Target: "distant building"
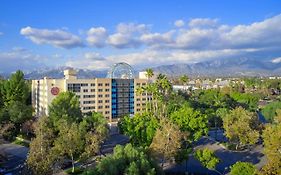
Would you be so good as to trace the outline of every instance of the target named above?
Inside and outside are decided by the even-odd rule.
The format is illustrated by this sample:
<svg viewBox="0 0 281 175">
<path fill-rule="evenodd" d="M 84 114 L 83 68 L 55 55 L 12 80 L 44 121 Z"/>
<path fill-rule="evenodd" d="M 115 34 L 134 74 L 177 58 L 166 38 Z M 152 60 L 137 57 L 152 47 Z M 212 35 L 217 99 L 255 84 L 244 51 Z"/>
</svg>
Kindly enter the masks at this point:
<svg viewBox="0 0 281 175">
<path fill-rule="evenodd" d="M 64 70 L 64 79 L 52 79 L 45 77 L 39 80 L 32 80 L 32 102 L 37 116 L 48 115 L 48 110 L 49 106 L 53 100 L 59 93 L 69 91 L 74 92 L 79 99 L 82 112 L 85 113 L 93 111 L 102 113 L 107 118 L 109 122 L 117 121 L 119 117 L 126 115 L 131 115 L 143 111 L 145 108 L 148 95 L 145 93 L 138 95 L 136 92 L 136 88 L 140 86 L 145 86 L 147 83 L 147 79 L 134 78 L 132 73 L 131 66 L 125 63 L 119 63 L 114 65 L 108 74 L 108 78 L 79 79 L 77 79 L 76 72 L 74 69 Z"/>
</svg>

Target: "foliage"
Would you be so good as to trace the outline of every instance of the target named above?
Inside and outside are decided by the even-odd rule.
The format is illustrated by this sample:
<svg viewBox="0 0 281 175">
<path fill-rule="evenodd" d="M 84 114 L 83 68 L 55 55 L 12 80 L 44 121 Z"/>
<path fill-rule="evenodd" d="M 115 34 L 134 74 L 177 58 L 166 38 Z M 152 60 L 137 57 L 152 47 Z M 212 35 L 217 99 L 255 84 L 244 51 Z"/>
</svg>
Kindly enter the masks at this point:
<svg viewBox="0 0 281 175">
<path fill-rule="evenodd" d="M 231 167 L 230 175 L 253 175 L 257 173 L 257 171 L 255 167 L 252 163 L 246 162 L 239 162 L 241 161 L 237 162 L 233 165 Z"/>
<path fill-rule="evenodd" d="M 2 96 L 2 99 L 4 103 L 4 106 L 8 107 L 10 104 L 16 101 L 20 102 L 24 104 L 27 104 L 27 99 L 28 99 L 30 95 L 29 92 L 29 88 L 28 84 L 24 79 L 24 75 L 22 71 L 16 71 L 16 73 L 11 76 L 9 80 L 5 80 L 2 86 L 1 92 Z"/>
<path fill-rule="evenodd" d="M 275 101 L 277 102 L 273 102 L 268 104 L 262 109 L 262 113 L 267 120 L 267 121 L 272 122 L 274 117 L 276 113 L 276 110 L 281 108 L 281 102 L 279 101 Z"/>
<path fill-rule="evenodd" d="M 160 173 L 158 166 L 154 162 L 144 151 L 142 148 L 134 148 L 131 144 L 127 144 L 125 147 L 120 145 L 117 145 L 114 149 L 113 155 L 109 155 L 102 159 L 100 163 L 98 163 L 95 169 L 95 170 L 86 172 L 83 174 L 92 175 L 119 175 L 123 174 L 134 175 L 151 175 L 155 174 Z"/>
<path fill-rule="evenodd" d="M 28 106 L 23 103 L 22 103 L 18 101 L 13 101 L 15 102 L 11 102 L 8 110 L 10 119 L 12 122 L 18 125 L 22 124 L 26 121 L 32 118 L 32 110 L 31 106 Z"/>
<path fill-rule="evenodd" d="M 109 132 L 109 130 L 107 124 L 107 120 L 99 113 L 93 112 L 92 115 L 86 116 L 80 124 L 79 128 L 80 128 L 81 131 L 85 138 L 84 137 L 85 144 L 85 148 L 84 153 L 80 156 L 83 158 L 90 158 L 90 157 L 95 155 L 99 152 L 101 145 L 107 137 Z"/>
<path fill-rule="evenodd" d="M 78 126 L 76 123 L 68 124 L 66 120 L 61 119 L 60 121 L 59 119 L 59 124 L 58 128 L 59 132 L 58 136 L 55 141 L 54 144 L 54 152 L 62 156 L 65 156 L 71 159 L 72 165 L 72 172 L 76 171 L 75 170 L 74 165 L 74 159 L 81 154 L 84 144 L 81 131 L 80 131 Z"/>
<path fill-rule="evenodd" d="M 32 109 L 29 103 L 30 95 L 31 97 L 30 88 L 28 82 L 24 80 L 24 76 L 23 72 L 19 71 L 17 71 L 17 72 L 11 75 L 10 79 L 6 80 L 1 80 L 0 83 L 0 125 L 7 125 L 7 123 L 9 123 L 13 124 L 13 131 L 9 130 L 4 130 L 7 132 L 1 134 L 5 136 L 3 137 L 10 140 L 14 137 L 19 133 L 21 129 L 21 125 L 26 121 L 32 118 Z"/>
<path fill-rule="evenodd" d="M 216 166 L 219 162 L 220 161 L 219 158 L 217 158 L 213 151 L 207 148 L 203 149 L 199 149 L 195 151 L 194 155 L 196 159 L 200 161 L 203 166 L 209 169 L 214 170 L 216 169 Z"/>
<path fill-rule="evenodd" d="M 252 110 L 252 111 L 256 110 L 258 106 L 258 102 L 260 98 L 260 95 L 256 94 L 248 93 L 232 92 L 231 94 L 230 92 L 230 97 L 231 97 L 239 103 L 240 103 L 240 105 L 247 109 Z"/>
<path fill-rule="evenodd" d="M 171 114 L 170 119 L 176 123 L 180 128 L 181 131 L 188 132 L 190 133 L 190 137 L 191 141 L 197 140 L 203 136 L 203 135 L 207 134 L 208 130 L 208 125 L 207 116 L 201 113 L 200 111 L 194 110 L 186 104 L 179 109 Z"/>
<path fill-rule="evenodd" d="M 148 79 L 149 79 L 154 76 L 154 74 L 153 69 L 149 68 L 147 69 L 146 70 L 146 75 Z"/>
<path fill-rule="evenodd" d="M 32 141 L 30 145 L 30 151 L 28 159 L 28 164 L 32 171 L 36 174 L 51 174 L 54 168 L 62 166 L 64 160 L 68 158 L 71 159 L 72 165 L 72 172 L 75 172 L 74 165 L 75 160 L 79 159 L 82 161 L 87 160 L 92 156 L 96 155 L 99 151 L 101 145 L 108 134 L 107 122 L 103 116 L 99 113 L 93 113 L 83 118 L 82 122 L 79 122 L 73 118 L 66 118 L 68 117 L 74 117 L 67 114 L 60 113 L 65 118 L 55 121 L 49 117 L 41 117 L 38 122 L 35 132 L 36 136 Z M 64 107 L 70 111 L 64 111 L 67 112 L 71 111 L 75 111 L 76 106 L 66 106 Z M 67 104 L 63 100 L 67 100 L 69 98 L 63 98 L 61 103 L 55 104 L 53 109 L 57 109 L 56 105 Z M 81 111 L 76 113 L 81 113 Z"/>
<path fill-rule="evenodd" d="M 164 163 L 167 160 L 171 160 L 176 156 L 178 151 L 181 147 L 181 141 L 182 141 L 184 136 L 185 136 L 183 132 L 180 131 L 179 127 L 167 119 L 163 118 L 160 122 L 160 128 L 157 129 L 154 137 L 152 142 L 150 146 L 151 153 L 157 158 L 162 161 L 162 168 Z"/>
<path fill-rule="evenodd" d="M 58 120 L 62 119 L 66 120 L 70 122 L 80 122 L 82 119 L 82 113 L 80 107 L 80 103 L 78 98 L 74 93 L 70 92 L 62 92 L 54 99 L 49 107 L 49 116 L 53 121 L 55 125 Z"/>
<path fill-rule="evenodd" d="M 0 126 L 0 138 L 2 137 L 7 140 L 11 141 L 16 134 L 15 125 L 11 122 L 4 122 L 6 123 L 1 123 Z"/>
<path fill-rule="evenodd" d="M 51 151 L 55 137 L 55 136 L 52 125 L 49 121 L 47 116 L 42 116 L 39 120 L 36 127 L 35 131 L 36 137 L 31 141 L 29 155 L 27 161 L 28 166 L 31 168 L 34 174 L 52 174 L 54 163 L 53 164 L 54 158 L 54 156 Z"/>
<path fill-rule="evenodd" d="M 188 78 L 189 79 L 187 75 L 182 75 L 180 78 L 180 82 L 184 85 L 188 82 Z"/>
<path fill-rule="evenodd" d="M 226 136 L 228 137 L 230 141 L 237 144 L 237 149 L 239 145 L 251 144 L 255 144 L 257 141 L 259 137 L 259 133 L 258 129 L 259 125 L 258 120 L 256 114 L 251 113 L 240 107 L 237 108 L 233 110 L 228 114 L 226 116 L 223 120 L 223 128 L 224 126 Z"/>
<path fill-rule="evenodd" d="M 262 135 L 264 143 L 264 152 L 268 160 L 268 161 L 265 167 L 263 167 L 263 173 L 266 174 L 281 174 L 281 141 L 280 143 L 281 137 L 281 123 L 276 123 L 278 124 L 271 124 L 267 125 Z"/>
<path fill-rule="evenodd" d="M 155 134 L 156 130 L 159 126 L 159 122 L 158 121 L 154 116 L 149 113 L 145 113 L 139 114 L 139 113 L 134 115 L 134 117 L 131 117 L 127 116 L 121 119 L 122 120 L 118 123 L 121 132 L 130 137 L 131 142 L 133 145 L 144 146 L 148 146 L 150 145 Z"/>
</svg>

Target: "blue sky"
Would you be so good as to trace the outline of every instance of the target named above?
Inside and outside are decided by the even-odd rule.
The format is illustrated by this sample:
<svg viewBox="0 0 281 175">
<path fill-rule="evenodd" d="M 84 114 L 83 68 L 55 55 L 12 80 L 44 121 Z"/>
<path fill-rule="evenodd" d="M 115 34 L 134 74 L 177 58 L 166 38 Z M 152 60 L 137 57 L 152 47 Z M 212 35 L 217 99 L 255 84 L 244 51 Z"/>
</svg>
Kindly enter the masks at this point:
<svg viewBox="0 0 281 175">
<path fill-rule="evenodd" d="M 221 0 L 200 0 L 192 1 L 182 0 L 160 1 L 127 1 L 123 0 L 117 1 L 79 1 L 63 0 L 57 1 L 51 0 L 39 1 L 31 0 L 27 1 L 3 0 L 0 4 L 0 72 L 10 72 L 20 69 L 28 71 L 49 67 L 69 66 L 79 68 L 100 70 L 106 69 L 114 63 L 122 61 L 128 62 L 138 69 L 166 64 L 191 63 L 222 58 L 233 59 L 244 57 L 272 60 L 276 62 L 281 61 L 281 1 L 259 0 L 254 1 L 236 0 L 229 1 Z"/>
</svg>

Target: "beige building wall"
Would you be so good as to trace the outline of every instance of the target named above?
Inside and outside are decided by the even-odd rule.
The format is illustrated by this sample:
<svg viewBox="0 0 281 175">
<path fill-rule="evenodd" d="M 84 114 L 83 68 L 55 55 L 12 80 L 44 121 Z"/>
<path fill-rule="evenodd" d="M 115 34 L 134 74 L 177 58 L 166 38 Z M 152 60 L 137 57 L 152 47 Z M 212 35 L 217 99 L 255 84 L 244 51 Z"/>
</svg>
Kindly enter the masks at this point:
<svg viewBox="0 0 281 175">
<path fill-rule="evenodd" d="M 140 87 L 141 89 L 141 87 L 145 87 L 147 84 L 147 80 L 145 79 L 134 79 L 134 85 L 135 89 L 134 98 L 135 96 L 134 101 L 134 109 L 135 113 L 139 113 L 140 112 L 145 111 L 146 107 L 146 102 L 148 97 L 149 97 L 147 93 L 145 92 L 144 92 L 141 94 L 137 93 L 137 89 Z"/>
<path fill-rule="evenodd" d="M 111 95 L 112 89 L 111 79 L 109 78 L 80 79 L 77 79 L 74 72 L 67 70 L 65 73 L 65 79 L 52 79 L 46 78 L 39 80 L 32 80 L 32 103 L 35 110 L 37 116 L 48 115 L 48 108 L 54 98 L 58 95 L 52 93 L 52 88 L 58 88 L 59 92 L 73 91 L 78 97 L 80 102 L 80 106 L 83 113 L 85 113 L 93 111 L 102 113 L 111 123 L 112 121 L 111 113 L 112 109 Z M 136 92 L 137 87 L 146 85 L 147 80 L 143 79 L 134 79 L 134 87 L 135 91 L 134 96 L 134 114 L 145 110 L 147 97 L 146 93 L 139 95 Z"/>
</svg>

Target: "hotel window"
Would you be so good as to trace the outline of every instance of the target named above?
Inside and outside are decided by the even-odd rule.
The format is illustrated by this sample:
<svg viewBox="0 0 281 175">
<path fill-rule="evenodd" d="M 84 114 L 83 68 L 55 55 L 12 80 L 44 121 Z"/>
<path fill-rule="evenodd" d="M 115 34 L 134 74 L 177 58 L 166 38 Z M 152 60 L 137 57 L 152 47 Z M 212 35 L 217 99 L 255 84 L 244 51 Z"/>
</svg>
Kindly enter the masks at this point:
<svg viewBox="0 0 281 175">
<path fill-rule="evenodd" d="M 139 102 L 137 105 L 138 106 L 140 106 Z"/>
<path fill-rule="evenodd" d="M 105 92 L 109 92 L 110 89 L 105 89 Z"/>
<path fill-rule="evenodd" d="M 109 86 L 109 83 L 106 83 L 105 86 Z"/>
<path fill-rule="evenodd" d="M 146 84 L 147 83 L 142 83 L 142 86 L 145 86 Z"/>
<path fill-rule="evenodd" d="M 98 103 L 103 103 L 103 101 L 102 100 L 98 100 Z"/>
<path fill-rule="evenodd" d="M 84 110 L 96 109 L 95 108 L 94 106 L 90 106 L 88 107 L 83 107 Z"/>
<path fill-rule="evenodd" d="M 91 83 L 92 88 L 94 85 L 95 87 L 95 83 Z"/>
<path fill-rule="evenodd" d="M 136 101 L 140 101 L 140 97 L 139 99 L 138 97 Z"/>
<path fill-rule="evenodd" d="M 105 114 L 109 114 L 110 112 L 111 111 L 106 111 Z"/>
<path fill-rule="evenodd" d="M 137 83 L 137 86 L 140 86 L 140 83 Z"/>
<path fill-rule="evenodd" d="M 110 95 L 108 94 L 106 94 L 105 97 L 110 97 Z"/>
<path fill-rule="evenodd" d="M 98 83 L 98 86 L 103 86 L 103 84 L 102 83 Z"/>
<path fill-rule="evenodd" d="M 102 92 L 104 90 L 102 89 L 98 89 L 98 92 Z"/>
<path fill-rule="evenodd" d="M 96 102 L 94 101 L 83 101 L 83 104 L 94 104 Z"/>
<path fill-rule="evenodd" d="M 142 98 L 142 100 L 146 100 L 146 98 Z"/>
<path fill-rule="evenodd" d="M 81 84 L 80 84 L 72 83 L 74 84 L 70 84 L 66 85 L 68 86 L 68 91 L 75 92 L 80 92 L 81 90 Z"/>
<path fill-rule="evenodd" d="M 98 106 L 98 109 L 102 109 L 104 107 L 102 106 Z"/>
<path fill-rule="evenodd" d="M 91 92 L 95 92 L 95 89 L 91 89 Z"/>
<path fill-rule="evenodd" d="M 109 103 L 111 101 L 109 100 L 105 100 L 105 103 Z"/>
<path fill-rule="evenodd" d="M 83 87 L 84 86 L 88 86 L 88 84 L 86 83 L 82 83 L 81 86 Z"/>
<path fill-rule="evenodd" d="M 137 109 L 137 111 L 140 111 L 140 109 Z"/>
<path fill-rule="evenodd" d="M 104 96 L 101 94 L 99 94 L 98 97 L 101 98 Z"/>
<path fill-rule="evenodd" d="M 110 108 L 110 106 L 108 105 L 106 105 L 105 108 Z"/>
<path fill-rule="evenodd" d="M 83 89 L 83 92 L 88 92 L 88 89 Z"/>
<path fill-rule="evenodd" d="M 94 98 L 96 96 L 94 95 L 83 95 L 83 98 Z"/>
</svg>

